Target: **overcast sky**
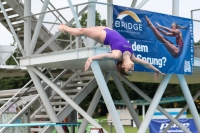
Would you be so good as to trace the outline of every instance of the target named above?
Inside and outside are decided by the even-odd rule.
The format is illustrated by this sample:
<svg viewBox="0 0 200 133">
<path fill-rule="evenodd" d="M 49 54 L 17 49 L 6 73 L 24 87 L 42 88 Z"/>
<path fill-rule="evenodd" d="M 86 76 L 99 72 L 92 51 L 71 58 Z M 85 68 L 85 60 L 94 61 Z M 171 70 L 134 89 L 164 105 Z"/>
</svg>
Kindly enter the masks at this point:
<svg viewBox="0 0 200 133">
<path fill-rule="evenodd" d="M 149 0 L 141 9 L 167 14 L 172 14 L 172 0 Z M 191 18 L 191 10 L 196 9 L 200 9 L 200 0 L 178 0 L 180 1 L 179 12 L 179 16 L 182 17 Z M 0 45 L 9 45 L 13 42 L 12 35 L 0 24 L 0 36 L 1 42 L 0 40 Z M 32 11 L 33 13 L 37 13 L 40 12 L 42 5 L 40 1 L 41 0 L 32 0 Z M 200 22 L 194 22 L 194 39 L 196 43 L 199 39 L 200 41 Z M 67 0 L 50 0 L 51 3 L 57 8 L 68 6 Z M 107 11 L 107 9 L 105 5 L 99 5 L 99 3 L 96 7 L 98 11 L 99 13 L 100 11 L 101 17 L 102 19 L 106 19 Z M 131 4 L 132 0 L 113 0 L 116 5 L 124 6 L 129 7 Z M 73 17 L 71 13 L 70 9 L 66 9 L 61 11 L 62 15 L 68 20 L 69 20 Z M 56 19 L 52 17 L 51 18 L 49 13 L 48 15 L 45 16 L 45 21 L 48 21 L 55 22 Z M 87 2 L 89 0 L 72 0 L 72 3 L 75 4 Z M 194 19 L 196 19 L 200 20 L 200 11 L 196 11 L 195 13 L 194 11 Z M 57 32 L 56 25 L 52 30 L 54 34 L 55 32 L 56 30 Z M 97 0 L 100 2 L 107 2 L 107 0 Z M 51 26 L 52 25 L 46 25 L 50 30 Z M 137 5 L 142 1 L 143 0 L 138 0 Z M 85 6 L 80 6 L 79 9 L 80 10 Z"/>
</svg>

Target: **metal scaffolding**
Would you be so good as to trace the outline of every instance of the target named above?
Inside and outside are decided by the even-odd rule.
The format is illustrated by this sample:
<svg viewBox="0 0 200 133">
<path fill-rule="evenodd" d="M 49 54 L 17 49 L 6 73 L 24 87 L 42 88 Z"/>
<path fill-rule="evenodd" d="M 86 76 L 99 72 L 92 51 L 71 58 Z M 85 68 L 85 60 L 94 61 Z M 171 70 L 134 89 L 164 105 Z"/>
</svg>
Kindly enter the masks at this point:
<svg viewBox="0 0 200 133">
<path fill-rule="evenodd" d="M 20 16 L 15 19 L 15 21 L 23 20 L 24 24 L 19 32 L 23 29 L 23 40 L 16 34 L 16 30 L 13 25 L 11 19 L 6 11 L 4 2 L 0 1 L 1 10 L 9 27 L 9 30 L 13 35 L 23 56 L 20 59 L 20 65 L 26 67 L 31 77 L 35 87 L 38 93 L 12 120 L 10 120 L 8 124 L 15 122 L 17 118 L 23 114 L 28 108 L 37 101 L 41 101 L 41 106 L 38 107 L 38 110 L 31 115 L 31 119 L 44 107 L 47 115 L 51 122 L 60 122 L 74 110 L 74 109 L 82 115 L 84 119 L 79 129 L 79 133 L 80 133 L 85 129 L 88 122 L 92 124 L 94 127 L 101 128 L 103 127 L 91 118 L 95 108 L 101 96 L 102 96 L 105 102 L 112 119 L 115 128 L 118 133 L 125 133 L 124 129 L 121 123 L 110 93 L 108 89 L 107 83 L 111 75 L 121 95 L 138 129 L 138 133 L 144 133 L 147 129 L 156 108 L 162 112 L 169 119 L 178 126 L 185 132 L 190 133 L 190 131 L 180 123 L 177 120 L 180 115 L 174 118 L 165 111 L 159 104 L 159 103 L 166 88 L 171 79 L 172 75 L 168 74 L 163 77 L 153 99 L 149 97 L 126 78 L 124 77 L 117 76 L 114 62 L 109 60 L 103 62 L 101 61 L 93 61 L 91 65 L 91 73 L 83 72 L 81 71 L 87 58 L 94 55 L 109 52 L 108 48 L 94 46 L 96 45 L 93 39 L 83 37 L 79 38 L 78 37 L 74 38 L 69 34 L 69 40 L 65 40 L 65 42 L 70 42 L 63 49 L 57 41 L 61 41 L 57 38 L 63 33 L 59 31 L 54 34 L 54 35 L 49 32 L 43 24 L 48 23 L 55 25 L 57 20 L 61 22 L 60 18 L 65 19 L 58 11 L 69 8 L 73 15 L 73 17 L 70 21 L 64 20 L 63 22 L 69 26 L 75 23 L 78 28 L 82 27 L 78 19 L 86 10 L 88 15 L 87 22 L 87 27 L 95 26 L 95 16 L 96 6 L 99 4 L 107 6 L 107 25 L 112 28 L 112 8 L 113 0 L 107 0 L 107 3 L 98 2 L 95 0 L 88 0 L 88 2 L 74 5 L 71 0 L 67 0 L 69 5 L 65 7 L 56 9 L 51 9 L 47 6 L 51 5 L 50 0 L 43 0 L 41 13 L 32 14 L 31 9 L 32 9 L 31 0 L 25 0 L 24 5 L 16 0 L 3 0 Z M 135 91 L 145 99 L 151 103 L 143 121 L 141 122 L 132 106 L 127 94 L 123 86 L 119 81 L 122 80 Z M 181 113 L 188 108 L 190 109 L 196 125 L 200 124 L 200 119 L 197 110 L 193 101 L 195 99 L 200 95 L 200 92 L 192 98 L 184 75 L 173 75 L 173 78 L 177 76 L 178 80 L 176 79 L 177 83 L 180 85 L 186 100 L 187 104 Z M 98 88 L 86 113 L 78 104 L 98 85 Z M 68 69 L 73 70 L 73 73 L 70 75 L 68 80 L 60 87 L 55 83 L 66 73 Z M 64 101 L 63 110 L 55 112 L 53 96 L 58 96 L 63 100 L 59 100 L 60 104 Z M 42 72 L 49 69 L 56 69 L 63 69 L 63 71 L 54 78 L 53 74 L 50 73 L 52 80 Z M 44 18 L 47 13 L 52 13 L 54 12 L 58 12 L 54 14 L 56 18 L 55 23 L 49 22 L 44 22 Z M 179 0 L 173 0 L 172 9 L 172 14 L 178 16 L 179 14 Z M 148 2 L 148 0 L 144 0 L 136 6 L 137 0 L 133 0 L 130 7 L 140 8 Z M 197 72 L 200 68 L 200 59 L 195 57 L 194 65 Z M 75 89 L 63 91 L 62 89 L 70 86 L 70 85 L 74 87 L 81 86 L 82 90 Z M 45 126 L 42 131 L 47 133 L 53 130 L 53 127 Z M 58 133 L 62 133 L 64 132 L 61 126 L 54 126 Z M 80 75 L 89 75 L 93 74 L 92 78 L 87 77 L 83 78 L 89 82 L 85 83 Z M 71 93 L 77 92 L 75 96 L 71 98 L 67 91 Z M 0 132 L 4 132 L 8 127 L 0 128 Z M 152 74 L 146 73 L 140 77 L 147 77 Z M 52 90 L 52 96 L 48 96 L 47 91 Z M 12 97 L 13 100 L 21 91 L 21 90 Z M 81 10 L 77 10 L 79 6 L 85 6 Z M 46 82 L 46 87 L 40 82 L 42 81 Z M 200 126 L 197 126 L 198 132 L 200 132 Z M 75 85 L 69 84 L 76 81 Z M 105 128 L 103 132 L 107 132 Z M 39 68 L 45 68 L 42 70 Z M 0 110 L 3 110 L 4 106 Z"/>
</svg>

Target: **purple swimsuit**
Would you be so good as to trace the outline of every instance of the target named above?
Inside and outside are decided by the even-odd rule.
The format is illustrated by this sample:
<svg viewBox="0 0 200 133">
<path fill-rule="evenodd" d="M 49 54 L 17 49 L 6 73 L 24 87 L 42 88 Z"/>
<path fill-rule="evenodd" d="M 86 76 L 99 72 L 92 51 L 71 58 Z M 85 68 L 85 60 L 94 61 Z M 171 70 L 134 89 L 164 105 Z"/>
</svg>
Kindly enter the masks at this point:
<svg viewBox="0 0 200 133">
<path fill-rule="evenodd" d="M 129 51 L 132 55 L 133 53 L 131 44 L 127 42 L 127 40 L 116 31 L 115 30 L 111 30 L 106 28 L 104 29 L 106 32 L 106 36 L 104 42 L 105 45 L 110 45 L 112 51 L 113 50 L 119 50 L 123 53 L 122 54 L 126 51 Z"/>
</svg>

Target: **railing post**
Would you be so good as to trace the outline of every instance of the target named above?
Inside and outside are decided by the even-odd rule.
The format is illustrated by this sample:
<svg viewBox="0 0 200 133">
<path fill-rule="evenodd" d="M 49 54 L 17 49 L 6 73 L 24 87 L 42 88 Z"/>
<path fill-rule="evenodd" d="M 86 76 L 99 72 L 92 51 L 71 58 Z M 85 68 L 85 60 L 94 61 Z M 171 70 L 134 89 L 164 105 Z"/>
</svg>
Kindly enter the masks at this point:
<svg viewBox="0 0 200 133">
<path fill-rule="evenodd" d="M 112 133 L 112 122 L 110 122 L 110 133 Z"/>
</svg>

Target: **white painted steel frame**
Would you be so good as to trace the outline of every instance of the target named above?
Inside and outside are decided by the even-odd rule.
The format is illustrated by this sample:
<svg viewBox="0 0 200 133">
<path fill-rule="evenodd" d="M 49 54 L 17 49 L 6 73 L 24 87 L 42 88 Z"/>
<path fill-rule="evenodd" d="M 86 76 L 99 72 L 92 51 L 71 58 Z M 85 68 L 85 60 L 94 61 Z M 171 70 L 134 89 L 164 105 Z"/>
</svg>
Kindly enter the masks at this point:
<svg viewBox="0 0 200 133">
<path fill-rule="evenodd" d="M 78 17 L 73 5 L 71 0 L 67 0 L 70 7 L 70 8 L 75 20 L 77 28 L 82 28 L 82 27 L 78 19 Z M 88 45 L 86 41 L 85 42 L 84 37 L 80 37 L 84 40 L 84 44 L 87 48 Z M 88 12 L 90 12 L 90 9 L 88 9 Z M 89 16 L 88 15 L 88 17 L 89 17 Z"/>
<path fill-rule="evenodd" d="M 1 10 L 3 13 L 9 27 L 11 31 L 11 32 L 13 35 L 16 41 L 20 51 L 23 56 L 25 56 L 25 53 L 23 48 L 19 40 L 19 38 L 18 38 L 16 33 L 9 18 L 8 17 L 8 16 L 1 1 L 1 0 L 0 1 L 0 6 Z"/>
<path fill-rule="evenodd" d="M 112 77 L 115 83 L 122 98 L 126 105 L 126 106 L 128 109 L 138 129 L 139 129 L 139 128 L 141 124 L 141 122 L 138 116 L 138 115 L 133 107 L 132 103 L 131 105 L 131 99 L 130 101 L 129 97 L 126 92 L 124 87 L 116 74 L 113 72 L 112 75 Z"/>
<path fill-rule="evenodd" d="M 45 14 L 40 14 L 40 15 L 37 22 L 34 33 L 33 32 L 33 36 L 30 44 L 30 54 L 33 54 L 33 52 L 35 48 L 37 40 L 39 36 L 40 30 L 42 25 L 43 19 L 44 21 Z M 50 0 L 45 0 L 43 5 L 41 11 L 42 12 L 46 11 Z"/>
<path fill-rule="evenodd" d="M 188 104 L 186 104 L 183 108 L 175 118 L 175 119 L 179 119 L 184 112 L 188 109 Z M 167 126 L 163 132 L 164 133 L 166 133 L 171 127 L 174 123 L 172 122 L 170 122 L 168 126 Z M 194 101 L 200 96 L 200 91 L 198 91 L 193 98 L 193 102 Z"/>
<path fill-rule="evenodd" d="M 53 122 L 59 122 L 59 121 L 53 108 L 45 91 L 46 90 L 44 90 L 39 78 L 31 69 L 31 67 L 27 67 L 28 71 L 30 75 L 33 80 L 35 86 L 39 95 L 40 95 L 40 96 L 41 101 L 42 99 L 43 105 L 45 108 L 46 112 L 49 117 L 52 123 Z M 62 127 L 60 126 L 55 126 L 56 131 L 60 133 L 64 133 L 64 131 Z"/>
<path fill-rule="evenodd" d="M 113 16 L 112 13 L 113 15 L 113 8 L 112 3 L 113 5 L 113 0 L 107 0 L 107 3 L 109 3 L 109 5 L 107 5 L 107 26 L 111 28 L 112 28 L 112 27 L 113 21 L 112 23 L 113 19 L 112 20 Z"/>
<path fill-rule="evenodd" d="M 31 35 L 31 17 L 28 17 L 24 19 L 24 49 L 27 57 L 28 56 L 30 55 L 30 51 Z M 31 0 L 25 0 L 24 3 L 24 15 L 26 16 L 31 15 Z"/>
<path fill-rule="evenodd" d="M 154 96 L 153 100 L 152 100 L 148 110 L 145 115 L 145 117 L 141 124 L 140 129 L 139 127 L 138 133 L 145 133 L 147 129 L 153 115 L 158 105 L 160 100 L 161 100 L 163 94 L 166 88 L 171 76 L 172 75 L 168 74 L 166 75 L 165 75 L 160 84 Z"/>
<path fill-rule="evenodd" d="M 152 102 L 152 99 L 147 95 L 143 92 L 136 86 L 132 83 L 126 78 L 122 76 L 121 79 L 130 87 L 142 97 L 147 101 L 150 103 Z M 167 112 L 160 106 L 158 104 L 157 108 L 161 113 L 162 111 L 162 115 L 163 114 L 169 119 L 172 121 L 184 131 L 187 133 L 191 133 L 190 131 L 179 122 Z M 152 114 L 151 118 L 153 116 Z M 141 125 L 140 127 L 142 127 Z"/>
<path fill-rule="evenodd" d="M 23 107 L 23 109 L 19 111 L 17 115 L 10 120 L 7 124 L 10 124 L 16 121 L 19 117 L 20 116 L 36 101 L 36 99 L 37 101 L 40 96 L 38 93 L 27 105 Z M 53 81 L 54 82 L 55 82 L 66 73 L 67 70 L 66 69 L 62 71 Z M 2 132 L 6 130 L 7 128 L 8 127 L 4 127 L 0 129 L 0 132 Z M 48 85 L 43 89 L 46 90 L 49 88 L 49 85 Z"/>
<path fill-rule="evenodd" d="M 119 118 L 119 116 L 116 109 L 113 101 L 109 91 L 106 83 L 101 70 L 99 65 L 97 61 L 94 61 L 91 63 L 91 67 L 95 76 L 96 79 L 101 92 L 101 93 L 106 105 L 112 119 L 114 125 L 117 132 L 118 133 L 125 133 L 125 132 Z"/>
<path fill-rule="evenodd" d="M 177 77 L 179 81 L 182 91 L 186 100 L 188 106 L 193 117 L 194 121 L 196 125 L 196 127 L 198 131 L 199 132 L 200 132 L 200 128 L 199 124 L 200 122 L 200 118 L 194 102 L 191 94 L 185 79 L 184 76 L 185 75 L 177 75 Z"/>
<path fill-rule="evenodd" d="M 102 96 L 99 88 L 98 87 L 93 98 L 91 102 L 89 107 L 88 107 L 87 112 L 91 117 L 93 113 L 94 113 L 95 109 L 97 106 L 101 97 Z M 82 133 L 86 128 L 88 124 L 88 121 L 84 118 L 78 130 L 78 133 Z M 110 72 L 106 74 L 105 78 L 106 84 L 108 82 L 111 75 L 111 72 Z"/>
<path fill-rule="evenodd" d="M 63 32 L 59 31 L 54 35 L 46 42 L 33 54 L 39 54 L 48 46 L 60 35 L 61 35 L 61 33 Z M 88 6 L 85 6 L 78 14 L 78 18 L 80 16 L 87 10 Z M 67 24 L 67 26 L 69 26 L 75 21 L 73 17 Z"/>
<path fill-rule="evenodd" d="M 135 7 L 137 3 L 137 0 L 132 0 L 131 6 L 129 7 Z"/>
<path fill-rule="evenodd" d="M 58 87 L 53 83 L 42 73 L 37 69 L 33 67 L 30 66 L 30 69 L 33 71 L 43 80 L 58 94 L 67 102 L 78 112 L 85 118 L 94 126 L 98 128 L 102 128 L 101 125 L 100 125 L 94 121 L 91 117 L 92 116 L 90 116 L 81 108 L 68 96 Z M 104 132 L 108 133 L 105 131 L 104 131 Z"/>
<path fill-rule="evenodd" d="M 102 75 L 101 71 L 97 71 L 98 68 L 100 70 L 98 63 L 96 61 L 92 63 L 92 68 L 94 72 L 98 76 L 94 76 L 97 78 L 98 82 L 104 83 L 100 85 L 103 85 L 107 88 L 107 85 L 106 85 L 104 80 L 102 76 Z M 163 81 L 160 85 L 159 89 L 157 90 L 160 90 L 156 92 L 157 95 L 156 95 L 153 100 L 160 100 L 161 97 L 157 94 L 163 94 L 163 92 L 166 86 L 167 82 L 167 80 L 171 77 L 168 75 L 166 75 L 164 80 Z M 116 120 L 114 124 L 115 124 L 116 129 L 119 129 L 118 132 L 122 133 L 124 132 L 118 119 L 116 117 L 115 120 Z M 152 117 L 152 113 L 155 109 L 158 104 L 159 103 L 153 103 L 147 113 L 151 115 Z M 48 81 L 48 79 L 43 77 L 43 75 L 36 69 L 31 67 L 29 68 L 34 71 L 36 73 L 41 77 L 42 77 L 47 81 Z M 145 117 L 144 124 L 142 125 L 145 125 L 140 127 L 144 127 L 145 130 L 146 125 L 147 127 L 149 123 L 148 123 L 150 118 Z M 144 0 L 135 8 L 140 8 L 149 0 Z M 175 123 L 181 127 L 184 131 L 188 132 L 188 130 L 185 130 L 183 126 L 182 128 L 179 122 L 178 124 L 176 120 Z M 185 89 L 188 90 L 187 86 L 182 83 L 179 83 L 183 85 L 183 88 L 187 88 Z M 188 96 L 187 100 L 191 103 L 191 96 Z M 176 9 L 177 7 L 175 7 L 179 5 L 175 5 L 173 9 L 175 9 L 173 12 L 177 12 Z M 109 107 L 109 111 L 115 109 L 115 107 Z M 24 60 L 26 66 L 29 66 L 30 64 Z M 54 85 L 49 82 L 54 89 L 57 88 Z M 190 108 L 194 109 L 196 107 L 190 105 Z M 118 116 L 116 115 L 118 114 L 114 113 L 113 117 Z M 159 109 L 163 111 L 161 107 L 158 106 Z M 196 112 L 192 112 L 194 113 L 192 114 L 196 116 Z M 100 126 L 93 123 L 93 124 L 97 127 Z M 66 100 L 66 95 L 64 96 L 63 94 L 63 96 Z M 112 104 L 113 106 L 112 100 L 111 98 L 111 106 Z M 38 64 L 40 63 L 35 61 L 36 64 Z M 104 89 L 104 93 L 106 91 L 107 93 L 107 90 Z M 110 101 L 108 101 L 107 104 L 110 103 Z M 102 78 L 99 78 L 99 76 L 100 75 Z M 198 121 L 199 122 L 198 118 L 196 121 L 196 122 Z M 74 13 L 75 17 L 77 16 Z M 35 63 L 32 62 L 30 63 L 33 63 L 32 65 Z M 174 2 L 177 0 L 173 0 Z M 77 57 L 77 55 L 74 56 Z M 113 111 L 116 112 L 116 110 Z M 90 121 L 92 121 L 91 118 Z M 22 64 L 24 63 L 23 61 Z M 102 88 L 101 86 L 100 89 Z M 104 94 L 103 96 L 105 97 Z M 167 116 L 166 112 L 165 113 Z M 87 116 L 86 113 L 85 115 Z M 33 50 L 32 48 L 31 50 Z M 44 57 L 43 59 L 45 59 Z M 22 58 L 21 60 L 23 60 Z M 29 59 L 28 61 L 30 61 Z M 182 78 L 184 78 L 183 76 Z M 62 94 L 61 92 L 60 94 Z M 169 115 L 168 117 L 170 117 Z M 174 14 L 175 16 L 175 13 Z"/>
<path fill-rule="evenodd" d="M 87 27 L 94 27 L 95 25 L 96 20 L 95 22 L 96 14 L 96 3 L 94 3 L 96 0 L 88 0 L 88 2 L 93 2 L 91 3 L 89 3 L 88 6 L 87 23 Z M 87 40 L 87 45 L 86 46 L 90 47 L 94 46 L 95 41 L 92 39 L 88 37 Z"/>
<path fill-rule="evenodd" d="M 140 3 L 135 7 L 139 9 L 143 7 L 149 0 L 143 0 L 144 1 L 140 1 L 142 2 Z"/>
</svg>

